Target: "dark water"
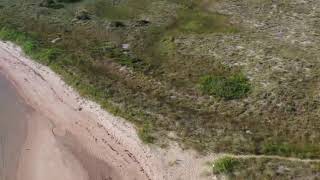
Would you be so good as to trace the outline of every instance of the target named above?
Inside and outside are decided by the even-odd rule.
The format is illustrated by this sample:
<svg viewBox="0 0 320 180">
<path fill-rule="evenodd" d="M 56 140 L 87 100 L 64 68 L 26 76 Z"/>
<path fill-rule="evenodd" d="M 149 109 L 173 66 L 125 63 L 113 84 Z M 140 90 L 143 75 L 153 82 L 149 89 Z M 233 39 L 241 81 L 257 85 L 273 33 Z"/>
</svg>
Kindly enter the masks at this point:
<svg viewBox="0 0 320 180">
<path fill-rule="evenodd" d="M 0 180 L 15 180 L 15 176 L 18 165 L 18 161 L 21 150 L 25 140 L 26 134 L 27 122 L 26 117 L 28 110 L 27 106 L 22 103 L 22 99 L 17 94 L 13 87 L 4 76 L 0 72 Z"/>
</svg>

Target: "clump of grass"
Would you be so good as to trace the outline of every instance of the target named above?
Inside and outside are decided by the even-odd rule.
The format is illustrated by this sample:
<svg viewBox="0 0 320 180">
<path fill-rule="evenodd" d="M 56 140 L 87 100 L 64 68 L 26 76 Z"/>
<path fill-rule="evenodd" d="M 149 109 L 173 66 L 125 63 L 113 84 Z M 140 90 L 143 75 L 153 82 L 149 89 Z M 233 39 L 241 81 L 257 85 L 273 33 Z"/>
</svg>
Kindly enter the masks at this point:
<svg viewBox="0 0 320 180">
<path fill-rule="evenodd" d="M 225 156 L 215 161 L 212 166 L 213 170 L 214 173 L 219 174 L 229 174 L 233 172 L 236 167 L 236 166 L 240 164 L 239 160 L 236 159 L 228 156 Z"/>
<path fill-rule="evenodd" d="M 29 54 L 33 52 L 37 47 L 38 46 L 36 42 L 32 39 L 28 37 L 23 33 L 18 32 L 10 29 L 8 28 L 1 28 L 0 31 L 0 38 L 4 40 L 8 40 L 13 41 L 19 45 L 21 46 L 25 53 Z"/>
<path fill-rule="evenodd" d="M 174 37 L 172 36 L 166 35 L 159 41 L 158 45 L 157 50 L 158 51 L 160 55 L 168 55 L 172 54 L 175 50 L 176 46 L 174 42 Z"/>
<path fill-rule="evenodd" d="M 202 79 L 201 84 L 201 88 L 204 93 L 211 95 L 217 96 L 228 100 L 241 98 L 247 95 L 250 90 L 250 85 L 248 80 L 244 75 L 240 74 L 236 74 L 229 77 L 219 76 L 207 76 Z"/>
<path fill-rule="evenodd" d="M 12 41 L 21 46 L 24 52 L 28 55 L 40 61 L 45 64 L 49 65 L 52 61 L 56 59 L 57 57 L 61 52 L 62 51 L 56 48 L 42 48 L 40 47 L 38 42 L 29 36 L 23 33 L 14 30 L 9 28 L 1 28 L 0 31 L 0 39 Z"/>
<path fill-rule="evenodd" d="M 58 49 L 52 48 L 44 48 L 40 50 L 35 56 L 36 59 L 38 59 L 42 61 L 42 63 L 49 65 L 53 62 L 52 61 L 56 60 L 59 55 L 60 55 L 62 51 Z"/>
<path fill-rule="evenodd" d="M 143 124 L 139 129 L 138 134 L 141 140 L 146 143 L 153 143 L 155 141 L 155 137 L 151 134 L 152 132 L 152 127 L 151 123 L 146 122 L 146 123 Z"/>
</svg>

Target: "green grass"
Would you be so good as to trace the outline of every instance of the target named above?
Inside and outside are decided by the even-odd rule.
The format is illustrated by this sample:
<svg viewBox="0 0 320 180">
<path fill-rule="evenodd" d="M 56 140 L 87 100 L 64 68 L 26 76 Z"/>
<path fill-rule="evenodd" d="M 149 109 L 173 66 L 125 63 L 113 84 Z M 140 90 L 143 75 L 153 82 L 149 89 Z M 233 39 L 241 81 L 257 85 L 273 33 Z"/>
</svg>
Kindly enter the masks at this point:
<svg viewBox="0 0 320 180">
<path fill-rule="evenodd" d="M 181 11 L 178 17 L 177 21 L 174 25 L 177 31 L 183 32 L 186 33 L 195 33 L 199 34 L 210 33 L 218 33 L 216 32 L 225 33 L 235 33 L 239 31 L 237 28 L 230 24 L 229 23 L 229 19 L 227 16 L 218 14 L 216 13 L 210 13 L 203 12 L 197 9 L 186 9 Z"/>
<path fill-rule="evenodd" d="M 55 48 L 46 48 L 40 47 L 39 43 L 35 40 L 26 34 L 24 33 L 19 32 L 9 28 L 1 28 L 0 31 L 0 39 L 12 41 L 21 46 L 24 52 L 28 55 L 38 60 L 47 65 L 50 65 L 52 61 L 56 60 L 58 56 L 62 53 L 62 50 Z"/>
<path fill-rule="evenodd" d="M 24 33 L 20 33 L 11 29 L 5 28 L 1 28 L 0 31 L 0 38 L 4 40 L 8 40 L 13 41 L 22 47 L 23 50 L 28 54 L 29 54 L 33 53 L 36 48 L 37 50 L 38 45 L 36 41 L 35 41 L 31 38 L 30 38 L 26 35 Z"/>
<path fill-rule="evenodd" d="M 301 179 L 301 177 L 308 179 L 316 179 L 319 175 L 319 171 L 320 163 L 316 162 L 305 162 L 286 160 L 282 160 L 270 158 L 263 158 L 265 157 L 258 158 L 252 157 L 254 158 L 233 158 L 223 159 L 217 160 L 214 164 L 218 162 L 221 164 L 217 165 L 222 167 L 217 170 L 214 170 L 214 174 L 226 177 L 222 179 L 236 180 L 259 179 L 292 179 Z"/>
<path fill-rule="evenodd" d="M 236 74 L 229 77 L 219 76 L 207 76 L 202 79 L 201 84 L 201 88 L 204 93 L 211 95 L 217 96 L 228 100 L 241 98 L 246 96 L 249 92 L 251 87 L 248 80 L 244 75 L 240 74 Z"/>
<path fill-rule="evenodd" d="M 136 19 L 138 18 L 140 14 L 144 13 L 147 9 L 147 8 L 151 1 L 149 0 L 129 0 L 125 1 L 122 3 L 114 3 L 111 1 L 101 0 L 99 0 L 90 5 L 89 9 L 91 9 L 98 17 L 105 18 L 111 20 L 123 20 Z"/>
<path fill-rule="evenodd" d="M 229 17 L 215 13 L 210 13 L 203 12 L 197 8 L 190 8 L 185 7 L 178 10 L 176 18 L 166 27 L 158 27 L 149 29 L 148 37 L 149 41 L 152 41 L 151 46 L 147 47 L 147 51 L 151 51 L 150 55 L 153 54 L 153 57 L 157 62 L 159 58 L 168 59 L 177 58 L 173 57 L 177 54 L 174 41 L 174 37 L 179 36 L 182 34 L 200 34 L 223 33 L 235 33 L 239 32 L 239 29 L 233 25 L 229 24 Z M 178 60 L 181 61 L 181 59 Z"/>
<path fill-rule="evenodd" d="M 158 44 L 155 45 L 158 47 L 155 47 L 157 52 L 160 54 L 158 55 L 168 56 L 173 54 L 171 53 L 174 53 L 175 48 L 174 37 L 169 35 L 164 35 L 158 43 Z"/>
<path fill-rule="evenodd" d="M 262 151 L 263 154 L 272 155 L 276 154 L 282 156 L 290 157 L 295 156 L 293 157 L 308 158 L 314 158 L 320 156 L 320 150 L 319 146 L 315 145 L 310 145 L 306 144 L 296 145 L 284 143 L 268 143 L 263 146 Z"/>
<path fill-rule="evenodd" d="M 236 159 L 228 156 L 224 156 L 224 157 L 218 159 L 214 162 L 212 166 L 213 170 L 214 173 L 219 174 L 228 174 L 233 172 L 237 165 L 239 165 L 240 162 Z"/>
<path fill-rule="evenodd" d="M 55 61 L 57 58 L 62 52 L 62 50 L 53 48 L 44 48 L 40 50 L 39 51 L 36 55 L 35 58 L 41 60 L 44 64 L 49 65 L 53 62 L 51 61 Z"/>
</svg>

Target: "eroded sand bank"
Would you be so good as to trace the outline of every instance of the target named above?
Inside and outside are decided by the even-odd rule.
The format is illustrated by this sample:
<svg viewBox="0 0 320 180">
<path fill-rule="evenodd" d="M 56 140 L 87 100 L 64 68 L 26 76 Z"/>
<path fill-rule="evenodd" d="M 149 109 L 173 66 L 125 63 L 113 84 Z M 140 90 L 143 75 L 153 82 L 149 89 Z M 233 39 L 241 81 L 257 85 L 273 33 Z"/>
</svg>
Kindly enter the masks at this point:
<svg viewBox="0 0 320 180">
<path fill-rule="evenodd" d="M 184 152 L 175 144 L 166 149 L 144 145 L 139 139 L 133 126 L 122 119 L 114 116 L 103 110 L 95 103 L 82 98 L 61 80 L 59 76 L 54 73 L 48 68 L 26 58 L 19 48 L 10 43 L 0 41 L 0 71 L 6 74 L 22 97 L 34 110 L 32 114 L 31 121 L 28 125 L 29 132 L 21 156 L 18 173 L 19 178 L 25 180 L 61 179 L 72 180 L 90 179 L 95 180 L 116 179 L 135 180 L 152 179 L 156 180 L 167 179 L 171 180 L 178 179 L 212 179 L 213 177 L 203 175 L 206 169 L 205 161 L 213 160 L 212 156 L 203 157 L 190 150 Z"/>
</svg>

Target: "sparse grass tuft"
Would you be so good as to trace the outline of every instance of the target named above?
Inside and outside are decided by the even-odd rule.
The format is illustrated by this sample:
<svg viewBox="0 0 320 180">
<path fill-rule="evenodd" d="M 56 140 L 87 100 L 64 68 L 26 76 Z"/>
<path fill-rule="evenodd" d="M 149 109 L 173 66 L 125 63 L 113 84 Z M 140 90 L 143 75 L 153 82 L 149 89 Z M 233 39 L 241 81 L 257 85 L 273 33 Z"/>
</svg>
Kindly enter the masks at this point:
<svg viewBox="0 0 320 180">
<path fill-rule="evenodd" d="M 219 159 L 214 162 L 212 168 L 213 166 L 213 172 L 217 174 L 227 174 L 232 173 L 236 166 L 240 164 L 239 160 L 236 159 L 228 156 L 225 156 Z"/>
<path fill-rule="evenodd" d="M 138 133 L 139 136 L 142 141 L 146 143 L 153 143 L 155 141 L 155 137 L 151 135 L 153 134 L 151 134 L 152 132 L 152 127 L 151 123 L 145 122 L 147 123 L 145 123 L 139 128 Z"/>
<path fill-rule="evenodd" d="M 201 84 L 201 88 L 203 92 L 210 95 L 214 95 L 228 100 L 241 98 L 247 95 L 250 90 L 250 85 L 247 78 L 243 75 L 241 74 L 237 74 L 229 77 L 217 76 L 207 76 L 202 79 Z"/>
</svg>

